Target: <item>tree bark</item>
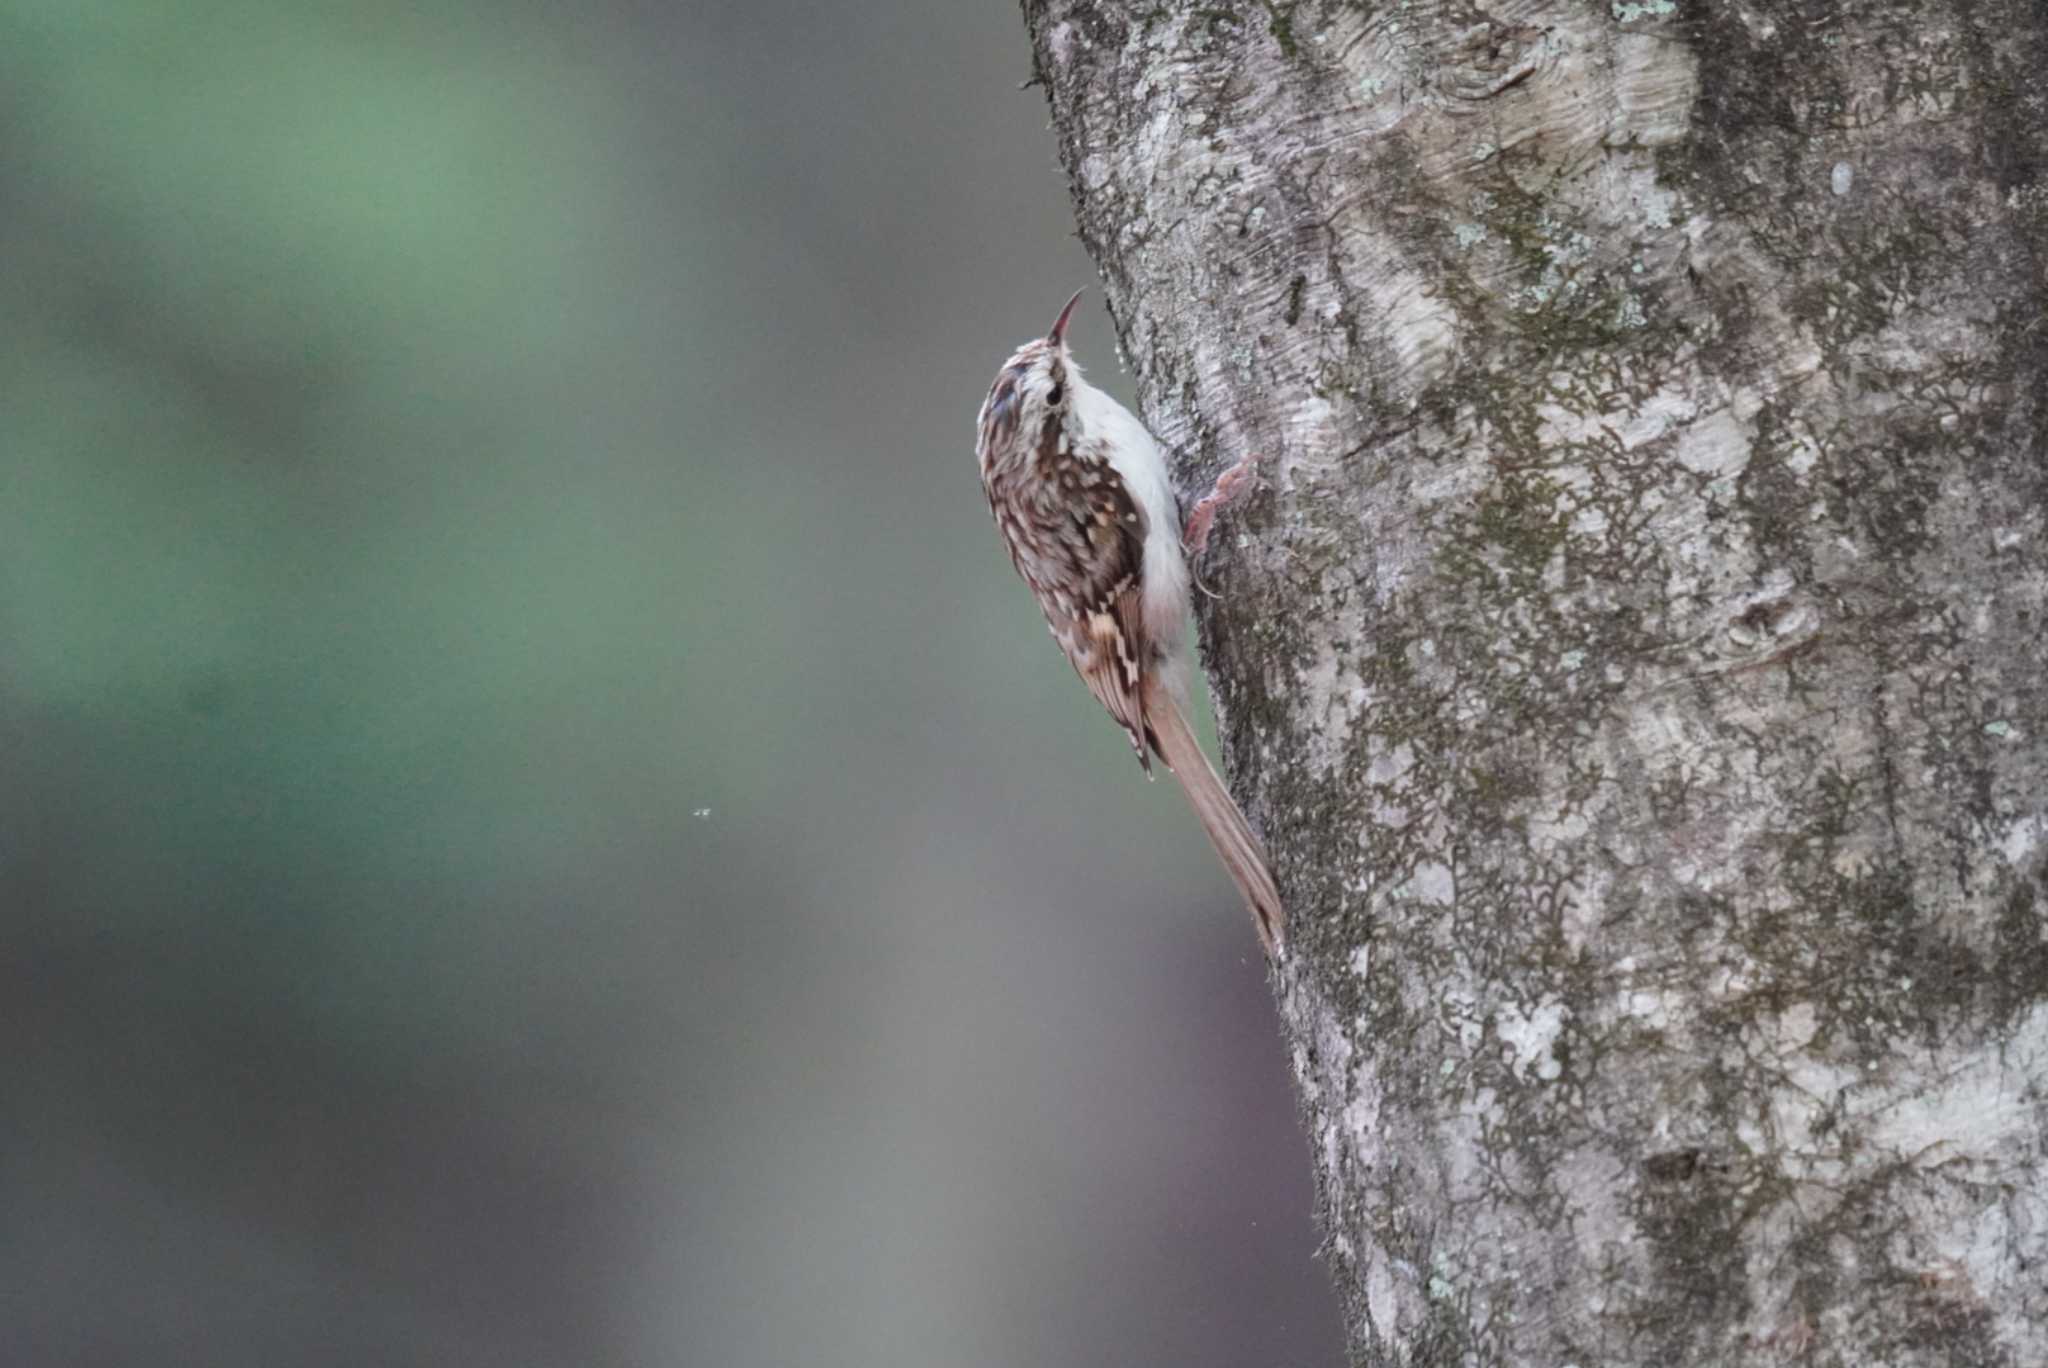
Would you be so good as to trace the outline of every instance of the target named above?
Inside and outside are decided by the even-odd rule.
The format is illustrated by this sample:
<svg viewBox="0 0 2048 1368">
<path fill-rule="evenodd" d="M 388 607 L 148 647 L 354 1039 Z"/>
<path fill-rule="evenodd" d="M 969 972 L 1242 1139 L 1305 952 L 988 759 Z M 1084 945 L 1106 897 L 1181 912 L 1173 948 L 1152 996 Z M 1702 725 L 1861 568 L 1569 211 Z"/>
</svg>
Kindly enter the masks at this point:
<svg viewBox="0 0 2048 1368">
<path fill-rule="evenodd" d="M 1144 412 L 1192 491 L 1244 452 L 1264 453 L 1265 492 L 1225 514 L 1201 625 L 1234 787 L 1268 840 L 1293 921 L 1277 987 L 1317 1166 L 1325 1251 L 1359 1364 L 2048 1364 L 2048 99 L 2048 14 L 2031 1 L 1391 0 L 1375 3 L 1024 0 L 1083 237 L 1101 267 Z"/>
</svg>

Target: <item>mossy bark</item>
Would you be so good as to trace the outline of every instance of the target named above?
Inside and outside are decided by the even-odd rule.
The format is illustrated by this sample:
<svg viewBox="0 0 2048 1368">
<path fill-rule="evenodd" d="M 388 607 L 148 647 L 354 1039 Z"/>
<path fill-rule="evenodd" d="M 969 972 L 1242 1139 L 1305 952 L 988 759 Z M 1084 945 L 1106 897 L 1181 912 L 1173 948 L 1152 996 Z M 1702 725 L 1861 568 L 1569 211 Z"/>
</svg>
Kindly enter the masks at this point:
<svg viewBox="0 0 2048 1368">
<path fill-rule="evenodd" d="M 2030 0 L 1542 1 L 1219 4 L 1024 0 L 1083 237 L 1102 269 L 1145 414 L 1193 490 L 1245 452 L 1265 453 L 1266 492 L 1232 512 L 1207 567 L 1202 632 L 1234 786 L 1269 841 L 1294 920 L 1277 983 L 1319 1176 L 1327 1256 L 1360 1364 L 2027 1364 L 2048 1362 L 2048 162 L 2048 14 Z"/>
</svg>

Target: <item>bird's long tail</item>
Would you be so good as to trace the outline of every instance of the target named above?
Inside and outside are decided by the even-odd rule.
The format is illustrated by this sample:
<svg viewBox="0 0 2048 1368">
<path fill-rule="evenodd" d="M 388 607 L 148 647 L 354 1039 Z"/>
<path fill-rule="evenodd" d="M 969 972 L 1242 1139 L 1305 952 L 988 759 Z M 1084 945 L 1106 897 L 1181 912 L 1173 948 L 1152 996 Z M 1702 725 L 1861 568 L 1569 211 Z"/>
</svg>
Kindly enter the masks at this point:
<svg viewBox="0 0 2048 1368">
<path fill-rule="evenodd" d="M 1179 780 L 1204 829 L 1254 917 L 1259 937 L 1269 958 L 1277 958 L 1284 938 L 1285 914 L 1261 841 L 1251 828 L 1200 745 L 1171 689 L 1155 674 L 1146 679 L 1145 715 L 1154 751 Z"/>
</svg>

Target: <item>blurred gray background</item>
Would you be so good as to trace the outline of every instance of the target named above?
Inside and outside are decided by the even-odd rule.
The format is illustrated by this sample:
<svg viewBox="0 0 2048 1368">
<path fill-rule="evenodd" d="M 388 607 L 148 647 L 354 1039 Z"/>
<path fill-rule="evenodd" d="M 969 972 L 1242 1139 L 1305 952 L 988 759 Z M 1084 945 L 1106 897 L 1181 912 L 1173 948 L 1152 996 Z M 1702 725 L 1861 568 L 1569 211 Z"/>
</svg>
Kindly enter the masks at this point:
<svg viewBox="0 0 2048 1368">
<path fill-rule="evenodd" d="M 1018 12 L 1007 0 L 711 4 L 7 0 L 0 4 L 0 992 L 0 1364 L 1266 1365 L 1338 1362 L 1337 1317 L 1313 1253 L 1308 1162 L 1251 927 L 1171 783 L 1151 784 L 1055 651 L 992 531 L 972 467 L 972 418 L 997 364 L 1094 274 L 1077 243 Z M 1097 377 L 1127 396 L 1096 290 L 1074 332 Z"/>
</svg>

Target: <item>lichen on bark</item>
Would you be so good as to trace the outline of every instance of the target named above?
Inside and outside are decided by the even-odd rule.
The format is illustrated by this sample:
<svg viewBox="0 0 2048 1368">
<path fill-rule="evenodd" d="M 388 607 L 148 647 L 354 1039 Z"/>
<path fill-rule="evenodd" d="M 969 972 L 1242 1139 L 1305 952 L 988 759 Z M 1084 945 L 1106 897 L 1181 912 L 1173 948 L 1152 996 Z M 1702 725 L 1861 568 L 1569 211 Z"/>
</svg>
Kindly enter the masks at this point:
<svg viewBox="0 0 2048 1368">
<path fill-rule="evenodd" d="M 1293 913 L 1292 951 L 1277 978 L 1319 1180 L 1327 1255 L 1359 1363 L 2009 1363 L 2048 1362 L 2048 694 L 2048 99 L 2048 17 L 2021 1 L 1610 5 L 1548 0 L 1207 5 L 1025 0 L 1084 241 L 1100 263 L 1146 415 L 1193 488 L 1247 451 L 1264 452 L 1270 487 L 1221 541 L 1201 622 L 1230 773 L 1269 842 Z"/>
</svg>

